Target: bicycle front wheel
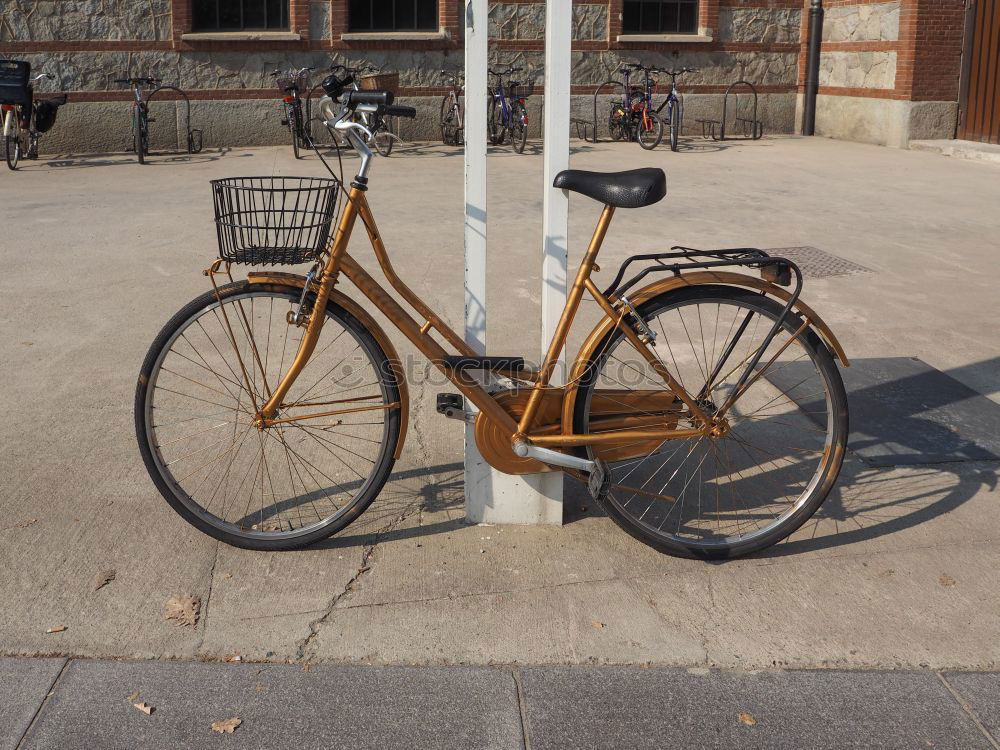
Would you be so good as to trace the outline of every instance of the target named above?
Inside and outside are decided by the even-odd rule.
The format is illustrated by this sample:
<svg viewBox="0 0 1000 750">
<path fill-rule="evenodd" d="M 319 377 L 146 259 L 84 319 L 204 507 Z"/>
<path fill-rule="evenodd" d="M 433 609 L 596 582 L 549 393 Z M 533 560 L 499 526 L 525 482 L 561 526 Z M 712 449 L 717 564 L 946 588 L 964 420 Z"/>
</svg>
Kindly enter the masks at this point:
<svg viewBox="0 0 1000 750">
<path fill-rule="evenodd" d="M 21 144 L 19 135 L 15 132 L 16 134 L 5 136 L 5 156 L 7 165 L 10 170 L 16 170 L 21 156 Z"/>
<path fill-rule="evenodd" d="M 145 128 L 143 122 L 144 118 L 143 114 L 138 106 L 133 107 L 133 147 L 137 156 L 138 163 L 143 164 L 145 160 L 146 151 L 145 134 Z"/>
<path fill-rule="evenodd" d="M 681 107 L 679 102 L 672 102 L 668 105 L 669 135 L 670 149 L 674 152 L 678 151 L 679 134 L 681 126 Z"/>
<path fill-rule="evenodd" d="M 458 140 L 457 136 L 458 128 L 458 107 L 452 100 L 451 94 L 444 96 L 441 105 L 440 125 L 442 141 L 445 145 L 458 145 Z"/>
<path fill-rule="evenodd" d="M 512 124 L 509 132 L 512 146 L 517 153 L 523 153 L 525 148 L 527 135 L 527 112 L 524 106 L 519 102 L 515 102 L 512 106 Z"/>
<path fill-rule="evenodd" d="M 313 311 L 326 316 L 315 351 L 284 400 L 277 416 L 282 422 L 261 429 L 255 421 L 256 412 L 289 367 L 305 330 L 287 321 L 287 314 L 297 310 L 301 290 L 291 287 L 236 282 L 198 297 L 177 313 L 156 338 L 142 366 L 135 398 L 135 422 L 140 449 L 151 477 L 165 499 L 185 520 L 209 535 L 236 546 L 262 550 L 280 550 L 302 546 L 335 533 L 354 521 L 378 494 L 389 476 L 400 431 L 400 393 L 394 370 L 373 335 L 347 311 L 331 302 L 325 311 Z"/>
<path fill-rule="evenodd" d="M 393 150 L 395 138 L 395 118 L 390 115 L 382 118 L 376 125 L 374 133 L 374 144 L 376 149 L 381 156 L 388 157 Z"/>
<path fill-rule="evenodd" d="M 663 123 L 655 112 L 650 111 L 641 114 L 638 122 L 637 139 L 642 149 L 651 150 L 661 143 L 663 128 Z"/>
<path fill-rule="evenodd" d="M 639 306 L 638 314 L 656 337 L 653 351 L 704 413 L 714 417 L 737 392 L 719 435 L 586 448 L 587 456 L 608 463 L 611 487 L 602 502 L 607 512 L 627 533 L 663 552 L 685 557 L 724 558 L 746 554 L 776 544 L 801 526 L 821 505 L 839 474 L 848 435 L 847 401 L 840 375 L 828 349 L 795 313 L 788 314 L 741 393 L 735 390 L 740 377 L 782 313 L 782 305 L 763 295 L 728 286 L 698 286 L 659 295 Z M 574 415 L 576 433 L 623 430 L 622 421 L 641 422 L 644 428 L 699 428 L 689 411 L 616 327 L 605 337 L 581 384 Z"/>
</svg>

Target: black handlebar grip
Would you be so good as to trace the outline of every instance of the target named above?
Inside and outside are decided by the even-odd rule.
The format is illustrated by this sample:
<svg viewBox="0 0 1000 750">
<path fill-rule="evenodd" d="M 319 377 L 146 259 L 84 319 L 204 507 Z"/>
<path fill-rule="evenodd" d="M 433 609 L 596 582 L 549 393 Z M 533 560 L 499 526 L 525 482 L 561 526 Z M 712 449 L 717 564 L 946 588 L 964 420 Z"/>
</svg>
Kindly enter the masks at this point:
<svg viewBox="0 0 1000 750">
<path fill-rule="evenodd" d="M 392 104 L 394 97 L 393 92 L 389 91 L 351 91 L 347 93 L 346 103 L 351 106 L 367 104 L 385 107 Z"/>
<path fill-rule="evenodd" d="M 343 93 L 345 88 L 349 85 L 353 83 L 354 79 L 352 75 L 348 75 L 343 78 L 339 78 L 336 74 L 331 74 L 322 81 L 321 85 L 325 93 L 333 99 L 338 100 Z"/>
<path fill-rule="evenodd" d="M 385 114 L 411 119 L 415 119 L 417 113 L 414 107 L 399 105 L 390 105 L 385 108 Z"/>
</svg>

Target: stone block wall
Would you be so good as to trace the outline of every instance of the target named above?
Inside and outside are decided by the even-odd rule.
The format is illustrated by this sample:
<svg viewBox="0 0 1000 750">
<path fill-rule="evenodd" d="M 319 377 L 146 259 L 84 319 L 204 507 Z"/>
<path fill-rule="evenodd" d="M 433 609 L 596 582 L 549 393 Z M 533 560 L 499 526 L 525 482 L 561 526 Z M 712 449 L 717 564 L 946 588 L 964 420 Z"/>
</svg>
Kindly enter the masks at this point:
<svg viewBox="0 0 1000 750">
<path fill-rule="evenodd" d="M 58 148 L 100 147 L 94 136 L 60 132 L 64 115 L 93 106 L 93 118 L 127 119 L 130 93 L 112 80 L 128 75 L 152 75 L 191 93 L 194 125 L 206 130 L 206 143 L 221 145 L 282 142 L 287 136 L 276 124 L 281 116 L 270 70 L 306 66 L 322 69 L 335 62 L 351 65 L 369 64 L 400 74 L 399 100 L 417 106 L 421 121 L 403 126 L 410 137 L 436 138 L 439 101 L 445 90 L 439 71 L 461 69 L 463 61 L 461 18 L 463 0 L 439 0 L 439 32 L 402 36 L 350 33 L 347 0 L 289 0 L 290 29 L 280 34 L 198 34 L 191 24 L 191 0 L 0 0 L 0 55 L 30 60 L 36 69 L 56 74 L 56 81 L 39 89 L 70 91 L 70 105 L 45 143 Z M 622 30 L 622 0 L 580 0 L 573 3 L 573 108 L 585 112 L 599 84 L 619 78 L 622 63 L 638 62 L 665 67 L 696 66 L 699 72 L 682 77 L 678 85 L 689 100 L 687 130 L 698 130 L 691 113 L 718 118 L 726 86 L 741 78 L 759 86 L 766 132 L 792 132 L 797 124 L 793 106 L 802 83 L 808 0 L 701 0 L 696 35 L 628 35 Z M 922 84 L 913 82 L 914 40 L 928 28 L 919 15 L 921 7 L 961 4 L 962 0 L 828 0 L 821 75 L 821 95 L 903 100 Z M 544 75 L 544 2 L 540 0 L 498 0 L 490 5 L 491 61 L 523 66 L 538 91 L 529 111 L 540 108 Z M 666 78 L 657 88 L 658 99 L 669 91 Z M 235 117 L 235 123 L 222 127 L 218 118 Z M 835 133 L 835 125 L 823 120 L 824 132 Z M 104 148 L 117 147 L 118 141 L 110 137 Z"/>
</svg>

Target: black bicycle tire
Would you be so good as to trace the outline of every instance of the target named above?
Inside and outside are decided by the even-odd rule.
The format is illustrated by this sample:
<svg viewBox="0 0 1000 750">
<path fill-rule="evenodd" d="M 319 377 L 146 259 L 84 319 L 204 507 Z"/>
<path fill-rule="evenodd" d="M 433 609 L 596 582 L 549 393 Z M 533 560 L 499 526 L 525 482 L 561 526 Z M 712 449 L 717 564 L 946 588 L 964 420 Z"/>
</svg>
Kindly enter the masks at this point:
<svg viewBox="0 0 1000 750">
<path fill-rule="evenodd" d="M 512 113 L 512 119 L 515 123 L 520 122 L 520 126 L 516 125 L 510 129 L 510 135 L 511 143 L 516 153 L 523 154 L 526 143 L 528 126 L 523 120 L 523 116 L 527 115 L 526 108 L 520 102 L 516 102 L 511 105 Z M 519 136 L 515 136 L 515 128 L 519 127 L 520 132 Z"/>
<path fill-rule="evenodd" d="M 642 149 L 648 150 L 652 150 L 656 148 L 662 140 L 663 132 L 663 125 L 662 121 L 655 112 L 650 111 L 644 116 L 648 116 L 655 125 L 656 136 L 654 140 L 648 143 L 643 140 L 643 131 L 642 127 L 643 123 L 642 117 L 640 117 L 637 127 L 636 135 L 636 139 Z"/>
<path fill-rule="evenodd" d="M 141 123 L 142 123 L 142 115 L 139 105 L 133 106 L 133 144 L 139 164 L 144 164 L 145 150 L 143 142 Z"/>
<path fill-rule="evenodd" d="M 200 295 L 179 310 L 167 323 L 155 338 L 143 362 L 137 383 L 134 405 L 134 421 L 140 452 L 151 479 L 167 503 L 185 520 L 200 531 L 233 546 L 256 550 L 275 551 L 300 548 L 338 533 L 355 521 L 378 496 L 388 479 L 395 461 L 394 455 L 401 431 L 400 409 L 387 410 L 387 425 L 381 455 L 366 484 L 353 502 L 349 511 L 335 521 L 311 531 L 277 540 L 264 540 L 232 534 L 209 523 L 191 510 L 170 488 L 156 464 L 146 427 L 146 401 L 150 392 L 148 387 L 162 350 L 177 330 L 201 311 L 220 300 L 252 290 L 282 295 L 297 302 L 301 295 L 301 288 L 275 284 L 251 284 L 246 281 L 238 281 Z M 357 334 L 368 354 L 379 361 L 372 360 L 383 380 L 384 396 L 391 403 L 400 401 L 400 390 L 394 368 L 390 367 L 389 359 L 373 334 L 353 315 L 333 301 L 328 301 L 326 312 Z"/>
<path fill-rule="evenodd" d="M 679 102 L 672 102 L 668 111 L 670 123 L 669 130 L 669 143 L 672 152 L 678 152 L 679 133 L 681 125 L 681 121 L 680 106 Z"/>
<path fill-rule="evenodd" d="M 502 145 L 505 139 L 506 129 L 503 123 L 497 119 L 498 115 L 502 110 L 498 105 L 496 99 L 491 96 L 490 101 L 487 124 L 489 141 L 493 145 Z"/>
<path fill-rule="evenodd" d="M 442 141 L 445 145 L 457 145 L 457 118 L 454 117 L 457 115 L 457 106 L 452 103 L 450 94 L 447 94 L 443 97 L 440 109 L 440 125 Z M 454 138 L 449 138 L 448 133 L 449 122 L 451 123 L 455 134 Z"/>
<path fill-rule="evenodd" d="M 301 159 L 299 143 L 300 139 L 299 133 L 300 113 L 299 108 L 293 103 L 287 105 L 287 120 L 292 142 L 293 153 L 294 159 Z"/>
<path fill-rule="evenodd" d="M 842 379 L 830 351 L 813 331 L 809 329 L 802 340 L 816 356 L 812 358 L 828 381 L 833 407 L 831 411 L 834 421 L 834 443 L 822 481 L 817 482 L 808 500 L 767 534 L 747 542 L 708 549 L 655 535 L 626 512 L 618 508 L 612 498 L 603 498 L 600 504 L 616 524 L 639 541 L 661 552 L 675 556 L 702 559 L 729 559 L 753 553 L 774 545 L 792 534 L 808 520 L 823 503 L 836 481 L 842 465 L 849 429 L 847 398 Z M 718 285 L 705 285 L 664 292 L 639 305 L 636 312 L 645 320 L 650 312 L 657 312 L 681 302 L 697 299 L 710 299 L 738 300 L 752 307 L 756 306 L 777 317 L 783 306 L 769 297 L 743 289 Z M 574 408 L 574 433 L 587 432 L 587 414 L 593 387 L 602 368 L 599 357 L 590 361 L 580 384 Z M 607 353 L 624 334 L 615 326 L 602 340 L 595 351 Z M 783 327 L 788 333 L 793 333 L 804 323 L 799 315 L 790 312 Z M 578 453 L 583 457 L 590 457 L 589 449 L 581 448 Z"/>
<path fill-rule="evenodd" d="M 12 171 L 16 171 L 20 158 L 20 140 L 19 135 L 5 136 L 5 157 L 8 168 Z M 13 148 L 13 156 L 12 153 L 12 146 Z"/>
</svg>

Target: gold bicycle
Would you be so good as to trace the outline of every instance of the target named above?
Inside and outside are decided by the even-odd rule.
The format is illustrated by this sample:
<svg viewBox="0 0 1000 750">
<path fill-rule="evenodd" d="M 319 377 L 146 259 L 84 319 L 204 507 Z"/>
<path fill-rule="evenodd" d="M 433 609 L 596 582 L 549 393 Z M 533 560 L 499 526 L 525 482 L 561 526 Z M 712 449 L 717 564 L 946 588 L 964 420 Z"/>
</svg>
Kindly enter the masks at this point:
<svg viewBox="0 0 1000 750">
<path fill-rule="evenodd" d="M 554 185 L 592 197 L 605 205 L 572 285 L 554 337 L 539 369 L 529 370 L 520 358 L 479 356 L 410 289 L 394 271 L 366 198 L 370 153 L 354 111 L 413 117 L 413 109 L 392 106 L 391 93 L 344 91 L 345 82 L 330 77 L 323 104 L 327 125 L 344 133 L 362 160 L 349 192 L 334 178 L 238 178 L 213 182 L 221 256 L 206 272 L 214 287 L 176 313 L 155 340 L 141 368 L 134 407 L 138 441 L 151 478 L 171 506 L 195 527 L 229 544 L 261 550 L 292 549 L 334 534 L 355 520 L 379 494 L 404 446 L 410 404 L 404 369 L 391 341 L 365 307 L 334 288 L 344 277 L 453 383 L 459 394 L 438 396 L 440 413 L 474 421 L 477 447 L 492 467 L 512 474 L 562 470 L 581 478 L 614 521 L 632 536 L 668 554 L 708 558 L 732 557 L 765 548 L 788 536 L 816 511 L 837 479 L 848 433 L 847 399 L 835 360 L 848 364 L 840 344 L 818 315 L 799 299 L 803 277 L 794 263 L 750 248 L 704 251 L 682 248 L 629 258 L 603 292 L 593 280 L 597 256 L 616 209 L 652 205 L 665 195 L 665 177 L 659 168 L 608 174 L 570 170 L 558 174 Z M 585 291 L 605 313 L 579 349 L 564 386 L 549 383 Z M 359 218 L 387 281 L 414 313 L 408 312 L 346 250 Z M 263 269 L 235 282 L 230 265 L 297 263 L 314 261 L 307 276 Z M 474 417 L 465 411 L 465 399 L 479 408 Z M 759 277 L 731 270 L 757 269 Z"/>
</svg>

